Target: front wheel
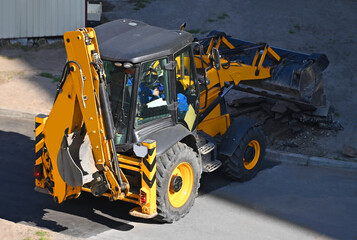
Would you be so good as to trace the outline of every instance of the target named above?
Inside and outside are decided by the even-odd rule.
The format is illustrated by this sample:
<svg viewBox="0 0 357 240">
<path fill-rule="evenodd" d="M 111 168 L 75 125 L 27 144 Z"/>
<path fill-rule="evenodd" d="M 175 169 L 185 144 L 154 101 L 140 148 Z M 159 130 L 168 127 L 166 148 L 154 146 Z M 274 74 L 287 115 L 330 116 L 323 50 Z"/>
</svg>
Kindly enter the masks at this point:
<svg viewBox="0 0 357 240">
<path fill-rule="evenodd" d="M 265 137 L 263 131 L 258 127 L 252 127 L 244 134 L 232 156 L 224 161 L 224 170 L 229 177 L 234 180 L 241 181 L 246 181 L 252 179 L 257 173 L 260 169 L 262 162 L 264 158 L 266 145 Z"/>
<path fill-rule="evenodd" d="M 156 220 L 167 222 L 171 222 L 176 221 L 185 216 L 191 208 L 197 195 L 202 170 L 198 153 L 194 152 L 193 149 L 184 144 L 179 142 L 172 147 L 158 158 L 157 165 L 157 172 L 156 176 L 157 180 L 157 204 L 158 216 Z"/>
</svg>

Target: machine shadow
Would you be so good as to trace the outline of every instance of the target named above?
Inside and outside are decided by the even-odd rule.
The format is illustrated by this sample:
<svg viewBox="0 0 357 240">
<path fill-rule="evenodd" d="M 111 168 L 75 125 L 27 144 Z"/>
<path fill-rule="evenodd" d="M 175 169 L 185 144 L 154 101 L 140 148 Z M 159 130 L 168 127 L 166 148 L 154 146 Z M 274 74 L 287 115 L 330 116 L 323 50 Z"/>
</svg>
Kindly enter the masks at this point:
<svg viewBox="0 0 357 240">
<path fill-rule="evenodd" d="M 198 196 L 201 196 L 209 193 L 216 190 L 224 187 L 233 183 L 237 183 L 235 181 L 231 180 L 227 177 L 221 167 L 219 169 L 211 173 L 203 173 L 201 178 L 199 191 Z M 261 172 L 274 167 L 282 163 L 279 162 L 271 161 L 266 160 L 262 162 L 261 170 L 258 172 L 258 176 L 260 172 Z"/>
<path fill-rule="evenodd" d="M 51 196 L 34 191 L 33 164 L 34 166 L 34 141 L 24 135 L 17 133 L 0 131 L 0 160 L 2 167 L 0 174 L 1 179 L 0 186 L 2 190 L 0 193 L 0 204 L 2 207 L 0 213 L 0 218 L 15 222 L 23 222 L 46 228 L 56 232 L 67 232 L 72 236 L 88 237 L 110 229 L 116 229 L 122 231 L 127 231 L 134 228 L 129 222 L 150 222 L 135 218 L 129 215 L 129 211 L 136 205 L 119 201 L 113 202 L 109 202 L 107 198 L 96 198 L 90 194 L 83 193 L 78 199 L 67 201 L 60 205 L 54 202 Z M 69 229 L 67 224 L 62 224 L 62 222 L 70 222 L 74 229 Z"/>
</svg>

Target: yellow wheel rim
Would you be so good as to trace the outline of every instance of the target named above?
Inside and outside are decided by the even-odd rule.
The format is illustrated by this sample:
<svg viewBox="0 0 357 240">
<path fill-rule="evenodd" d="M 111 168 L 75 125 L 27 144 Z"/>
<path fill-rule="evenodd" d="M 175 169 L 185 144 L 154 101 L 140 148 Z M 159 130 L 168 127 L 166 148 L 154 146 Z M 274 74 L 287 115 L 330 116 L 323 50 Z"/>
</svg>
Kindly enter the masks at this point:
<svg viewBox="0 0 357 240">
<path fill-rule="evenodd" d="M 185 162 L 180 164 L 174 169 L 174 170 L 171 175 L 168 187 L 168 195 L 169 201 L 173 207 L 178 208 L 182 206 L 186 203 L 189 198 L 192 191 L 194 180 L 194 176 L 192 167 L 189 163 Z M 176 183 L 179 182 L 179 184 Z"/>
<path fill-rule="evenodd" d="M 248 170 L 250 170 L 254 168 L 258 162 L 260 155 L 260 145 L 258 141 L 256 140 L 252 140 L 248 145 L 248 146 L 253 148 L 254 150 L 254 157 L 251 159 L 246 159 L 244 156 L 243 159 L 244 167 Z M 248 147 L 247 147 L 246 151 L 247 151 Z"/>
</svg>

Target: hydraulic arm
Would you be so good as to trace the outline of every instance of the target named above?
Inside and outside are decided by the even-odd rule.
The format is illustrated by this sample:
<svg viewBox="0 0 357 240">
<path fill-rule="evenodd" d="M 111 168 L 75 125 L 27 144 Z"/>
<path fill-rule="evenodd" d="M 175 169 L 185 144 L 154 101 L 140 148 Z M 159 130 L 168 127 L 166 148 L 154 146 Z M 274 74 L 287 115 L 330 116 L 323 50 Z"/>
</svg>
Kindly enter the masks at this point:
<svg viewBox="0 0 357 240">
<path fill-rule="evenodd" d="M 124 197 L 124 192 L 128 187 L 127 182 L 123 177 L 119 165 L 117 155 L 113 141 L 113 126 L 108 97 L 105 88 L 105 77 L 94 30 L 89 28 L 66 33 L 64 37 L 68 60 L 64 70 L 52 111 L 48 117 L 37 117 L 38 122 L 43 123 L 43 143 L 37 146 L 45 155 L 44 165 L 47 175 L 43 180 L 38 182 L 38 186 L 44 185 L 51 190 L 56 201 L 60 203 L 70 197 L 78 197 L 83 185 L 89 183 L 94 193 L 100 195 L 109 189 L 113 199 L 120 199 Z"/>
</svg>

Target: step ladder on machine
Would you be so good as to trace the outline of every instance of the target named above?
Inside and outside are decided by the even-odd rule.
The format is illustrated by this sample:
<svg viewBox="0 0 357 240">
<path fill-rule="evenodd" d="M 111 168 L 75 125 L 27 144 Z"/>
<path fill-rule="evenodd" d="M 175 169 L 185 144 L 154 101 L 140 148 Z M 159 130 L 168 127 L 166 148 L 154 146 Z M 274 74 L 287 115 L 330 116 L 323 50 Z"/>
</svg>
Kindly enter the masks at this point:
<svg viewBox="0 0 357 240">
<path fill-rule="evenodd" d="M 217 169 L 222 165 L 222 162 L 218 160 L 214 159 L 213 160 L 208 162 L 204 162 L 203 169 L 204 172 L 212 172 Z M 198 149 L 201 155 L 203 156 L 209 154 L 211 154 L 211 150 L 212 152 L 216 147 L 216 146 L 213 142 L 209 142 L 202 146 Z"/>
</svg>

